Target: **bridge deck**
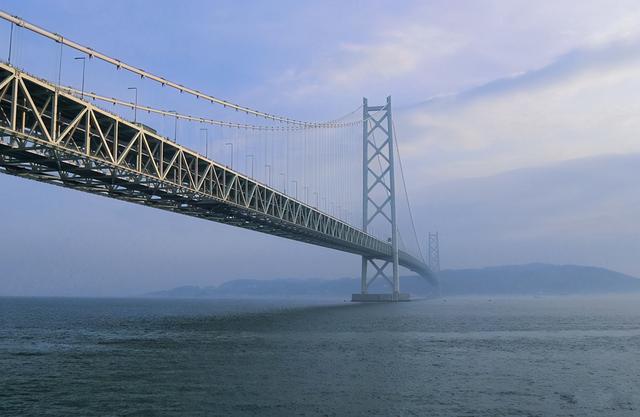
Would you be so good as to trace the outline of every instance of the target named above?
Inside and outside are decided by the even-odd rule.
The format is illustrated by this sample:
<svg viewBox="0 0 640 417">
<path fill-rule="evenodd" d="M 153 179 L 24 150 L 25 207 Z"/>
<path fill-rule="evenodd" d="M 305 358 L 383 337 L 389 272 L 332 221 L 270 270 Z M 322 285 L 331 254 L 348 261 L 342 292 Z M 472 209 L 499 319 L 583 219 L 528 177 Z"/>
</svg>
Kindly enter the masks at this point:
<svg viewBox="0 0 640 417">
<path fill-rule="evenodd" d="M 10 174 L 245 228 L 300 241 L 374 258 L 390 260 L 392 251 L 390 245 L 346 223 L 171 141 L 142 126 L 123 119 L 59 89 L 50 83 L 27 74 L 5 64 L 0 64 L 0 171 Z M 431 278 L 430 271 L 424 263 L 408 253 L 400 252 L 400 264 L 427 278 Z"/>
</svg>

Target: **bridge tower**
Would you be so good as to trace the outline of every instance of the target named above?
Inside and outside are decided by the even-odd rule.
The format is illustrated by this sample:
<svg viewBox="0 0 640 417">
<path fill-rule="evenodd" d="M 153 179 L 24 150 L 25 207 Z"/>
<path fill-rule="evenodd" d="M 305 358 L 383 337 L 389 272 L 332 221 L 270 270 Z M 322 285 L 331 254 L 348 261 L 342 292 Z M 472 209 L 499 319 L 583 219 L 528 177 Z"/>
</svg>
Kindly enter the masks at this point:
<svg viewBox="0 0 640 417">
<path fill-rule="evenodd" d="M 428 235 L 428 254 L 427 258 L 429 267 L 434 273 L 438 273 L 440 271 L 439 248 L 439 236 L 438 232 L 433 233 L 429 232 Z"/>
<path fill-rule="evenodd" d="M 386 104 L 381 106 L 369 106 L 367 98 L 363 98 L 363 231 L 367 232 L 373 222 L 381 223 L 390 227 L 390 233 L 391 253 L 388 259 L 378 259 L 362 256 L 361 283 L 361 292 L 352 296 L 352 301 L 405 301 L 409 300 L 409 295 L 400 293 L 399 268 L 398 231 L 396 217 L 395 170 L 394 163 L 394 137 L 391 107 L 391 97 L 387 97 Z M 391 294 L 369 294 L 369 287 L 378 278 L 382 278 L 391 286 L 392 290 Z"/>
</svg>

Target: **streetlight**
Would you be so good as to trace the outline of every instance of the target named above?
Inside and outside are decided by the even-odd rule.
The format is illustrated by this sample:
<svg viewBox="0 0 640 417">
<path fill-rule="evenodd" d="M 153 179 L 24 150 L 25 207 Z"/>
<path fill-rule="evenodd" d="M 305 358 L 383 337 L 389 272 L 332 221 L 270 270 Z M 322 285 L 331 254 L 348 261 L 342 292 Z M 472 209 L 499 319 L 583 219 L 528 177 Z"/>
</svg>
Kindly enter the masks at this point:
<svg viewBox="0 0 640 417">
<path fill-rule="evenodd" d="M 138 122 L 137 121 L 137 116 L 138 98 L 138 88 L 136 87 L 128 87 L 128 90 L 134 90 L 135 92 L 135 97 L 134 116 L 134 123 Z"/>
<path fill-rule="evenodd" d="M 267 185 L 271 186 L 272 178 L 271 180 L 272 174 L 271 175 L 272 170 L 272 166 L 269 164 L 265 164 L 265 173 L 266 177 Z M 268 167 L 268 172 L 267 170 Z"/>
<path fill-rule="evenodd" d="M 254 155 L 250 154 L 248 155 L 246 155 L 245 161 L 245 165 L 248 166 L 248 160 L 250 157 L 252 162 L 251 165 L 251 173 L 250 177 L 253 178 L 254 174 Z"/>
<path fill-rule="evenodd" d="M 177 143 L 177 130 L 178 114 L 176 110 L 168 110 L 168 113 L 172 113 L 175 114 L 174 131 L 174 143 Z"/>
<path fill-rule="evenodd" d="M 202 128 L 200 129 L 201 133 L 203 130 L 205 134 L 205 155 L 208 159 L 208 129 L 206 128 Z"/>
<path fill-rule="evenodd" d="M 318 209 L 320 208 L 317 206 L 319 206 L 318 202 L 319 204 L 318 193 L 316 192 L 312 193 L 316 196 L 316 202 L 315 206 L 317 210 Z"/>
<path fill-rule="evenodd" d="M 10 34 L 9 46 L 8 57 L 8 62 L 11 63 L 12 51 L 13 38 L 14 26 L 13 22 L 11 23 Z"/>
<path fill-rule="evenodd" d="M 234 162 L 233 153 L 233 143 L 229 142 L 228 142 L 224 144 L 226 145 L 224 146 L 230 146 L 231 154 L 231 161 L 230 166 L 232 170 L 233 168 L 233 160 Z"/>
<path fill-rule="evenodd" d="M 291 180 L 292 183 L 295 183 L 295 198 L 297 201 L 298 197 L 298 184 L 297 180 Z"/>
<path fill-rule="evenodd" d="M 305 198 L 305 203 L 308 204 L 308 188 L 310 188 L 306 185 L 304 186 Z"/>
<path fill-rule="evenodd" d="M 81 60 L 83 61 L 82 80 L 81 95 L 81 99 L 85 98 L 84 97 L 85 76 L 86 58 L 87 57 L 75 57 L 74 60 Z"/>
<path fill-rule="evenodd" d="M 286 177 L 285 173 L 280 173 L 280 177 L 281 175 L 283 179 L 283 193 L 286 194 Z"/>
</svg>

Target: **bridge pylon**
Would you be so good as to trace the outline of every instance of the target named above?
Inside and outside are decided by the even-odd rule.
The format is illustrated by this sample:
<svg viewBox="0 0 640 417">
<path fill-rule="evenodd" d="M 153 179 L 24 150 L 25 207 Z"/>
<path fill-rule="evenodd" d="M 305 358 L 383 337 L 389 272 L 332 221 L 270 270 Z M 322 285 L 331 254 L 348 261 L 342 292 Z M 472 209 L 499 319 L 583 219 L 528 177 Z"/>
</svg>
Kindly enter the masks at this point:
<svg viewBox="0 0 640 417">
<path fill-rule="evenodd" d="M 427 257 L 428 261 L 428 265 L 432 272 L 437 274 L 440 270 L 439 245 L 439 233 L 437 232 L 433 233 L 429 232 L 428 235 L 428 252 Z"/>
<path fill-rule="evenodd" d="M 399 267 L 398 231 L 396 213 L 396 203 L 394 149 L 394 138 L 391 105 L 391 97 L 387 97 L 386 104 L 381 106 L 369 106 L 367 98 L 363 98 L 363 223 L 362 227 L 364 232 L 368 232 L 373 222 L 390 226 L 390 234 L 391 252 L 386 259 L 362 256 L 361 282 L 361 292 L 352 295 L 352 301 L 369 301 L 374 302 L 397 301 L 408 301 L 409 295 L 400 292 Z M 375 294 L 369 293 L 369 287 L 378 278 L 385 279 L 392 289 L 391 294 Z"/>
</svg>

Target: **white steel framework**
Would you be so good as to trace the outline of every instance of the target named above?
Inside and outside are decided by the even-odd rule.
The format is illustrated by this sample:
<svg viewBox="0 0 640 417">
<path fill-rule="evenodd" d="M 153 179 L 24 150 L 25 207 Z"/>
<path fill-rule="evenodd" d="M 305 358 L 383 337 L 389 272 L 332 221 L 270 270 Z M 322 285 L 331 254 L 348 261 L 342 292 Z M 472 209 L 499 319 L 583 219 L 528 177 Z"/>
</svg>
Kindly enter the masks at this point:
<svg viewBox="0 0 640 417">
<path fill-rule="evenodd" d="M 429 269 L 422 261 L 390 244 L 298 200 L 290 197 L 163 137 L 148 127 L 125 120 L 49 83 L 18 70 L 10 65 L 0 64 L 0 172 L 224 223 L 361 255 L 368 259 L 402 265 L 425 277 L 429 277 Z"/>
<path fill-rule="evenodd" d="M 361 295 L 354 294 L 353 301 L 382 301 L 377 297 L 367 297 L 370 285 L 378 278 L 385 279 L 392 289 L 391 301 L 399 301 L 401 297 L 399 282 L 399 263 L 398 234 L 396 214 L 395 174 L 394 159 L 393 126 L 391 110 L 391 98 L 387 97 L 386 104 L 382 106 L 369 106 L 366 97 L 363 101 L 363 229 L 366 233 L 371 223 L 379 219 L 391 227 L 391 256 L 383 259 L 362 255 L 361 280 Z M 370 278 L 370 265 L 373 273 Z"/>
</svg>

